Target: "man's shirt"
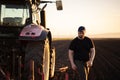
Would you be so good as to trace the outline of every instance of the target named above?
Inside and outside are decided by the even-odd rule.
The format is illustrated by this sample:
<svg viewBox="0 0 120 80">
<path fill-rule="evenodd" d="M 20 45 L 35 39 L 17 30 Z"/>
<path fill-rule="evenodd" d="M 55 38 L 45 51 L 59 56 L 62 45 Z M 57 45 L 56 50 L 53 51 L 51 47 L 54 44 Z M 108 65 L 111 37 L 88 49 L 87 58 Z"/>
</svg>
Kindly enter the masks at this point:
<svg viewBox="0 0 120 80">
<path fill-rule="evenodd" d="M 79 39 L 77 36 L 76 38 L 72 40 L 70 44 L 69 49 L 74 51 L 74 60 L 87 61 L 89 60 L 89 57 L 90 49 L 94 47 L 94 46 L 93 42 L 90 38 L 86 37 L 83 39 Z"/>
</svg>

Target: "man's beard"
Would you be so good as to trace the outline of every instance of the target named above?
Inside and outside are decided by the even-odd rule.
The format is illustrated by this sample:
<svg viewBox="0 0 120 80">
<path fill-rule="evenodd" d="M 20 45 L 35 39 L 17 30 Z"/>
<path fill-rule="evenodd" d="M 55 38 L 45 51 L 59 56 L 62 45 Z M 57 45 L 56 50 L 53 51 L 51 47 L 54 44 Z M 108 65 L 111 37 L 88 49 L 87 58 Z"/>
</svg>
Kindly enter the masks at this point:
<svg viewBox="0 0 120 80">
<path fill-rule="evenodd" d="M 84 36 L 78 36 L 79 39 L 84 39 Z"/>
</svg>

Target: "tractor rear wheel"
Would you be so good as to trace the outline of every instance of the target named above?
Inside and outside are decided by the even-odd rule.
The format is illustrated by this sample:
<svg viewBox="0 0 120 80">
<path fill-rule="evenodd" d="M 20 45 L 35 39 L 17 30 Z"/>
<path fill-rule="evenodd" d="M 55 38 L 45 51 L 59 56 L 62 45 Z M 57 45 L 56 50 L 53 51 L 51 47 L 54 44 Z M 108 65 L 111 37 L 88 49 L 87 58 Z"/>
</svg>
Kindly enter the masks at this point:
<svg viewBox="0 0 120 80">
<path fill-rule="evenodd" d="M 43 42 L 39 41 L 31 41 L 33 42 L 29 42 L 26 46 L 25 52 L 25 56 L 24 71 L 24 79 L 26 80 L 30 80 L 32 77 L 33 76 L 36 78 L 33 80 L 40 80 L 42 76 L 38 73 L 43 73 L 42 72 L 42 63 L 43 59 L 44 47 L 44 42 L 42 41 Z M 34 75 L 32 75 L 30 70 L 32 66 L 31 65 L 31 61 L 35 62 L 34 63 L 34 65 L 32 64 L 34 66 L 34 70 L 31 71 L 34 71 Z M 40 72 L 38 72 L 38 69 L 41 69 Z"/>
<path fill-rule="evenodd" d="M 50 47 L 49 42 L 49 40 L 47 39 L 44 41 L 37 41 L 29 42 L 26 47 L 26 49 L 25 53 L 26 51 L 25 56 L 25 72 L 23 73 L 25 73 L 24 77 L 25 75 L 25 80 L 28 80 L 32 78 L 32 76 L 34 76 L 34 80 L 42 80 L 44 77 L 44 80 L 49 80 L 50 63 L 50 49 L 49 45 Z M 30 64 L 31 60 L 34 61 L 34 70 L 31 71 L 34 71 L 34 75 L 29 74 L 31 73 L 30 67 L 31 63 Z"/>
<path fill-rule="evenodd" d="M 49 76 L 50 62 L 50 51 L 49 40 L 47 38 L 45 42 L 44 48 L 43 61 L 43 68 L 44 80 L 49 80 Z"/>
<path fill-rule="evenodd" d="M 50 56 L 50 78 L 51 80 L 54 76 L 55 68 L 55 57 L 56 57 L 55 53 L 55 49 L 54 47 L 51 51 Z"/>
</svg>

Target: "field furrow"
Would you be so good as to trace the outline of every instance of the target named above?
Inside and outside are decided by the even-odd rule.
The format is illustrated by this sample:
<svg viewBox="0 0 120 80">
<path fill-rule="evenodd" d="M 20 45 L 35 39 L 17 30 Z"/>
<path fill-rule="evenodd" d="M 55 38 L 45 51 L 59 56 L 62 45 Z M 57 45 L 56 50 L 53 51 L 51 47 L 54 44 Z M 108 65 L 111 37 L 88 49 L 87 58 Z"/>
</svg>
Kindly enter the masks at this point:
<svg viewBox="0 0 120 80">
<path fill-rule="evenodd" d="M 119 50 L 120 46 L 120 39 L 93 39 L 95 43 L 96 49 L 96 54 L 95 58 L 94 63 L 90 71 L 89 78 L 89 80 L 120 80 L 120 48 Z M 63 67 L 68 66 L 69 68 L 67 72 L 69 75 L 69 80 L 74 80 L 74 73 L 72 71 L 68 57 L 68 47 L 70 43 L 71 40 L 55 40 L 57 41 L 53 41 L 53 44 L 56 48 L 56 71 L 57 71 L 55 75 L 55 78 L 52 80 L 65 80 L 65 72 L 61 72 L 57 70 L 59 70 L 59 68 Z"/>
</svg>

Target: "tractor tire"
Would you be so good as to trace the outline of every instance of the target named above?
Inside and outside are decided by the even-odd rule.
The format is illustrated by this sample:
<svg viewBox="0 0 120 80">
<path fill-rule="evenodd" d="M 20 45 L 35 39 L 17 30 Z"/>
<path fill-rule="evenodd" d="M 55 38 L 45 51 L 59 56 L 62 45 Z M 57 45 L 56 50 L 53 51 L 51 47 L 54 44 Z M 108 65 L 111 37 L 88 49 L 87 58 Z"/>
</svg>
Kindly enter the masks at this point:
<svg viewBox="0 0 120 80">
<path fill-rule="evenodd" d="M 35 77 L 34 80 L 42 80 L 40 78 L 42 77 L 38 74 L 40 73 L 43 71 L 41 70 L 41 72 L 38 72 L 38 69 L 43 69 L 42 68 L 42 63 L 43 59 L 44 47 L 44 42 L 38 41 L 31 41 L 33 42 L 29 42 L 26 46 L 25 52 L 25 56 L 24 71 L 24 75 L 23 73 L 24 77 L 24 80 L 30 80 L 33 75 Z M 29 74 L 31 73 L 30 68 L 31 70 L 31 66 L 29 65 L 31 65 L 31 61 L 34 61 L 34 68 L 33 72 L 34 70 L 34 75 Z"/>
<path fill-rule="evenodd" d="M 43 68 L 44 80 L 49 80 L 49 76 L 50 62 L 50 48 L 49 41 L 50 40 L 46 39 L 44 47 L 44 51 L 43 60 Z"/>
<path fill-rule="evenodd" d="M 24 71 L 25 75 L 24 74 L 25 78 L 23 79 L 28 80 L 30 80 L 31 79 L 33 75 L 29 74 L 32 73 L 30 71 L 30 67 L 31 63 L 30 65 L 31 60 L 34 61 L 34 71 L 33 69 L 34 73 L 34 80 L 49 80 L 49 76 L 50 62 L 50 54 L 49 41 L 47 38 L 46 40 L 41 42 L 42 41 L 39 41 L 29 42 L 26 47 L 25 60 L 25 73 Z M 41 70 L 38 70 L 39 69 Z"/>
<path fill-rule="evenodd" d="M 55 60 L 56 56 L 55 53 L 55 49 L 54 47 L 51 51 L 50 58 L 50 78 L 51 80 L 54 76 L 55 68 L 55 62 L 56 58 Z"/>
</svg>

